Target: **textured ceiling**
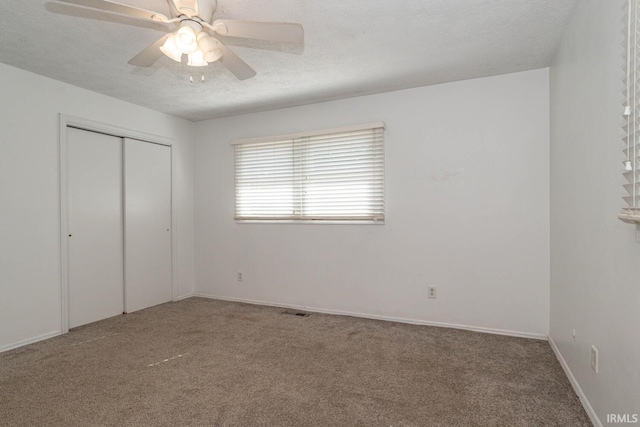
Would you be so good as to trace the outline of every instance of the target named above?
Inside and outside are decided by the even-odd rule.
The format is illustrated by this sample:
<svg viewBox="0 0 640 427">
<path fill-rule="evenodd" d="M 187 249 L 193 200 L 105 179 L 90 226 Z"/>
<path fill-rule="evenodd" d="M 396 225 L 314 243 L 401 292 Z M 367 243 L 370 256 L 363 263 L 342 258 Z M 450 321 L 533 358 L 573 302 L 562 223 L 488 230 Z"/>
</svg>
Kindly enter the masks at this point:
<svg viewBox="0 0 640 427">
<path fill-rule="evenodd" d="M 305 27 L 304 47 L 242 39 L 220 38 L 258 72 L 257 77 L 240 82 L 218 62 L 198 70 L 163 57 L 151 68 L 136 68 L 126 62 L 163 34 L 166 27 L 119 16 L 78 9 L 45 0 L 0 0 L 0 62 L 94 91 L 193 121 L 236 114 L 311 103 L 406 88 L 546 67 L 562 34 L 577 0 L 285 0 L 271 1 L 249 0 L 219 0 L 214 18 L 298 22 Z M 160 12 L 169 16 L 168 0 L 121 0 L 118 2 Z M 189 83 L 190 74 L 200 79 L 200 70 L 204 70 L 205 82 Z"/>
</svg>

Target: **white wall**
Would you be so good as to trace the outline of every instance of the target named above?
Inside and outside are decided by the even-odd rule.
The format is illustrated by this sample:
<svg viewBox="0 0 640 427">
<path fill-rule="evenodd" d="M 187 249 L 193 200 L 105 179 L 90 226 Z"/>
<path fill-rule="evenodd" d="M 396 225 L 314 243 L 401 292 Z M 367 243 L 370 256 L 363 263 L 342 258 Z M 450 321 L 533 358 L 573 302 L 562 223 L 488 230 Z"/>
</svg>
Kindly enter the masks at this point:
<svg viewBox="0 0 640 427">
<path fill-rule="evenodd" d="M 196 291 L 204 295 L 395 318 L 469 326 L 541 336 L 548 335 L 549 273 L 549 184 L 548 69 L 440 85 L 196 123 L 195 169 Z M 344 225 L 288 225 L 236 224 L 233 219 L 234 203 L 233 150 L 229 143 L 232 139 L 272 135 L 372 122 L 386 121 L 386 224 L 382 226 Z M 438 287 L 438 299 L 427 300 L 427 285 Z M 236 271 L 243 271 L 243 283 L 236 282 Z"/>
<path fill-rule="evenodd" d="M 550 334 L 580 388 L 603 423 L 608 413 L 640 414 L 640 336 L 637 331 L 640 320 L 640 243 L 635 240 L 635 227 L 617 220 L 616 215 L 624 205 L 622 183 L 622 86 L 624 57 L 623 38 L 625 0 L 582 0 L 579 4 L 557 53 L 550 72 L 551 98 L 551 307 Z M 600 360 L 599 374 L 595 375 L 590 366 L 590 345 L 598 347 Z M 576 342 L 571 338 L 574 327 L 577 333 Z"/>
<path fill-rule="evenodd" d="M 187 295 L 193 292 L 193 136 L 193 123 L 156 112 L 1 64 L 0 66 L 0 201 L 0 350 L 59 332 L 61 327 L 61 290 L 59 257 L 58 112 L 142 132 L 150 133 L 175 139 L 176 143 L 178 194 L 178 278 L 180 295 Z"/>
</svg>

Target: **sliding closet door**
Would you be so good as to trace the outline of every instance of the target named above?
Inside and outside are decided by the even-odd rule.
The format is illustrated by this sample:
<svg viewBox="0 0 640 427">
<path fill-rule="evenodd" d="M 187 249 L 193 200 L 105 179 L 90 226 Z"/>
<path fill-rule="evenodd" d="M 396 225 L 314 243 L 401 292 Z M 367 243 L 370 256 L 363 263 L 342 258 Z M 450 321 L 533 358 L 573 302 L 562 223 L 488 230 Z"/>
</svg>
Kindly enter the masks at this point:
<svg viewBox="0 0 640 427">
<path fill-rule="evenodd" d="M 68 266 L 68 291 L 69 327 L 74 327 L 117 315 L 122 313 L 124 308 L 123 255 L 122 156 L 122 142 L 121 138 L 76 129 L 67 128 L 67 176 Z"/>
<path fill-rule="evenodd" d="M 125 172 L 125 272 L 126 294 L 125 299 L 126 311 L 130 312 L 170 301 L 172 297 L 171 208 L 171 148 L 166 146 L 129 139 L 125 139 L 125 154 L 124 158 Z"/>
</svg>

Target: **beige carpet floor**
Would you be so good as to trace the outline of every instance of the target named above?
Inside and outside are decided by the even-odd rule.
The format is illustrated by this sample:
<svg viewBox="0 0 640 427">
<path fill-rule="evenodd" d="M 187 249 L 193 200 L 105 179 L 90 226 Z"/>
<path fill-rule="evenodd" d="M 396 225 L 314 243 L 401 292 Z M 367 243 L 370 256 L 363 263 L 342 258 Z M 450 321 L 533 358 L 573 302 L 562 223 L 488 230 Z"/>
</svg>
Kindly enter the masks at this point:
<svg viewBox="0 0 640 427">
<path fill-rule="evenodd" d="M 75 328 L 68 334 L 0 354 L 0 426 L 427 426 L 591 426 L 586 415 L 547 342 L 449 329 L 318 314 L 302 317 L 281 314 L 283 309 L 192 298 Z"/>
</svg>

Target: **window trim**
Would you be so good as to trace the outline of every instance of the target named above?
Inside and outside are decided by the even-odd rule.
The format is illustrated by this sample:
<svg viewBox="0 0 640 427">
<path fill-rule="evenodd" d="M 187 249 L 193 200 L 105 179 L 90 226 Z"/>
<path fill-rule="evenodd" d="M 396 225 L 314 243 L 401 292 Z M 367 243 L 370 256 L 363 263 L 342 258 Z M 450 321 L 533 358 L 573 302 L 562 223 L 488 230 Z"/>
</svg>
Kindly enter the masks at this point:
<svg viewBox="0 0 640 427">
<path fill-rule="evenodd" d="M 280 140 L 292 140 L 301 138 L 343 133 L 363 131 L 375 129 L 387 130 L 384 122 L 374 122 L 365 124 L 302 132 L 269 136 L 238 139 L 231 140 L 229 145 L 236 146 L 246 144 L 267 143 Z M 359 225 L 384 225 L 386 217 L 383 209 L 383 218 L 361 219 L 356 218 L 352 219 L 345 218 L 335 219 L 322 218 L 314 219 L 294 219 L 290 218 L 274 219 L 261 218 L 233 219 L 238 224 L 296 224 L 300 225 L 307 224 Z M 385 168 L 385 157 L 383 154 L 382 163 L 382 179 L 384 184 Z M 236 174 L 234 160 L 234 188 Z M 235 209 L 235 190 L 234 192 L 234 211 Z M 383 196 L 385 192 L 383 183 Z"/>
<path fill-rule="evenodd" d="M 248 138 L 232 140 L 230 145 L 241 145 L 241 144 L 270 142 L 274 140 L 283 139 L 292 139 L 316 136 L 328 134 L 361 131 L 376 128 L 381 128 L 386 131 L 385 122 L 374 122 L 368 124 L 342 127 L 320 130 L 288 134 L 263 137 Z"/>
</svg>

